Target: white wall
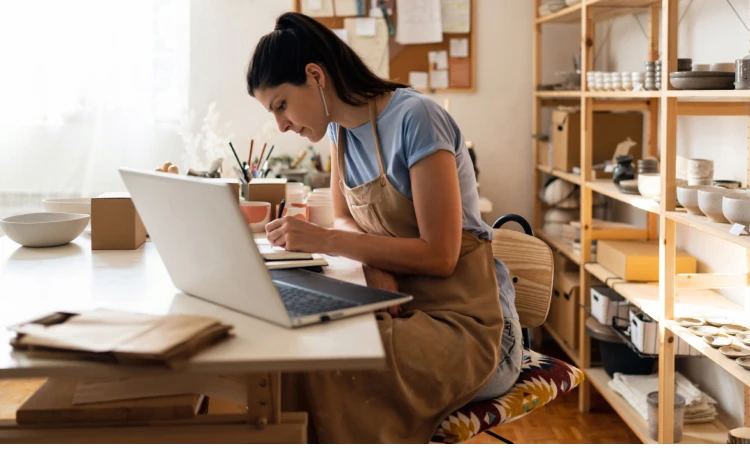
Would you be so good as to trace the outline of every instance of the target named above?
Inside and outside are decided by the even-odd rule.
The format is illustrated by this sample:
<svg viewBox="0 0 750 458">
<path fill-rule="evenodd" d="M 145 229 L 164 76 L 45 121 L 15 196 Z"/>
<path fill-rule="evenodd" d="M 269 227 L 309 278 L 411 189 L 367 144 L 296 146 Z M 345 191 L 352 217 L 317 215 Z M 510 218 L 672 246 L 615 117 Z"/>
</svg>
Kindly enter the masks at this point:
<svg viewBox="0 0 750 458">
<path fill-rule="evenodd" d="M 692 7 L 686 13 L 679 29 L 679 57 L 690 57 L 696 63 L 731 62 L 748 54 L 748 33 L 725 0 L 694 0 Z M 678 154 L 691 158 L 706 158 L 715 160 L 715 178 L 737 180 L 746 183 L 748 129 L 746 117 L 699 117 L 695 118 L 680 118 L 678 124 Z M 642 71 L 647 57 L 647 41 L 633 15 L 618 18 L 612 24 L 611 35 L 596 61 L 596 71 Z M 678 363 L 679 370 L 717 400 L 725 412 L 728 425 L 735 426 L 742 423 L 742 384 L 705 357 Z M 745 250 L 735 245 L 678 225 L 678 246 L 698 258 L 700 272 L 745 272 Z M 748 21 L 748 2 L 744 0 L 731 0 L 746 25 Z M 745 291 L 741 289 L 721 291 L 733 300 L 743 304 Z M 604 39 L 611 24 L 607 22 L 598 26 L 597 37 Z M 641 24 L 647 29 L 648 19 L 647 14 L 638 14 Z M 690 2 L 682 0 L 680 6 L 680 18 Z"/>
<path fill-rule="evenodd" d="M 276 17 L 291 9 L 292 0 L 191 0 L 191 40 L 190 89 L 189 104 L 198 119 L 202 118 L 211 103 L 215 103 L 222 120 L 230 122 L 234 147 L 247 154 L 251 138 L 255 140 L 254 156 L 258 155 L 259 141 L 275 145 L 274 156 L 285 154 L 294 156 L 311 143 L 293 133 L 280 134 L 272 115 L 247 93 L 245 79 L 248 62 L 255 47 L 260 38 L 273 30 Z M 319 152 L 327 152 L 328 144 L 326 139 L 315 146 Z"/>
</svg>

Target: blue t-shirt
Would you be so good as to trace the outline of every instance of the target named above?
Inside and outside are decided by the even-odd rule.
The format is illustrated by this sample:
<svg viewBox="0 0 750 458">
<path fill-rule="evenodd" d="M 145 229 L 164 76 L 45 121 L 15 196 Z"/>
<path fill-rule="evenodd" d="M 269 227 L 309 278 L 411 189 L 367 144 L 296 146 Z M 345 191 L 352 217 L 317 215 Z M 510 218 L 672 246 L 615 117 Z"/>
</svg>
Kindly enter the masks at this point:
<svg viewBox="0 0 750 458">
<path fill-rule="evenodd" d="M 387 176 L 392 185 L 408 199 L 412 199 L 411 184 L 409 170 L 417 162 L 438 150 L 447 150 L 455 155 L 462 203 L 462 228 L 482 239 L 492 240 L 492 229 L 481 220 L 476 180 L 471 159 L 462 134 L 452 117 L 441 107 L 428 97 L 411 88 L 400 88 L 395 91 L 386 107 L 377 117 L 377 125 L 383 156 L 383 161 Z M 346 131 L 346 182 L 349 187 L 355 187 L 377 178 L 379 170 L 371 122 Z M 328 130 L 329 137 L 337 144 L 338 124 L 330 123 Z"/>
<path fill-rule="evenodd" d="M 386 107 L 377 117 L 377 127 L 383 155 L 383 164 L 390 183 L 407 198 L 412 200 L 410 168 L 422 159 L 439 150 L 446 150 L 455 155 L 462 203 L 462 229 L 482 239 L 491 240 L 493 235 L 492 229 L 482 221 L 479 206 L 479 199 L 473 165 L 463 136 L 458 126 L 450 114 L 428 97 L 411 88 L 399 88 L 393 94 Z M 355 187 L 373 180 L 380 174 L 371 122 L 367 123 L 346 131 L 346 184 L 350 187 Z M 496 260 L 496 271 L 505 318 L 517 318 L 514 303 L 514 290 L 504 263 Z M 330 123 L 328 127 L 328 135 L 334 143 L 338 144 L 338 124 Z"/>
</svg>

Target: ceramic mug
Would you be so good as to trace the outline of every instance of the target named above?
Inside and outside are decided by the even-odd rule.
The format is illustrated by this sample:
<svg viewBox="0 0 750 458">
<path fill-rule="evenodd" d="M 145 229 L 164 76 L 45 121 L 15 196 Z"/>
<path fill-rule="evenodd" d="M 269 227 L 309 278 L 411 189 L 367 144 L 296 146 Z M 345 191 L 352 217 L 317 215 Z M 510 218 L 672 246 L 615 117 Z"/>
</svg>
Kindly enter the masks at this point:
<svg viewBox="0 0 750 458">
<path fill-rule="evenodd" d="M 714 165 L 712 160 L 702 159 L 689 159 L 687 165 L 687 171 L 688 179 L 694 178 L 713 179 Z"/>
<path fill-rule="evenodd" d="M 281 217 L 289 216 L 294 217 L 304 221 L 310 221 L 310 212 L 308 204 L 295 202 L 293 203 L 286 203 L 283 211 Z M 276 209 L 276 214 L 277 216 L 280 206 L 281 205 L 277 204 Z"/>
<path fill-rule="evenodd" d="M 333 227 L 333 210 L 330 203 L 324 204 L 313 203 L 309 205 L 309 214 L 310 216 L 309 221 L 314 224 L 324 227 L 329 228 Z"/>
<path fill-rule="evenodd" d="M 251 201 L 240 201 L 240 208 L 252 232 L 265 232 L 265 226 L 271 221 L 271 205 L 269 202 Z"/>
</svg>

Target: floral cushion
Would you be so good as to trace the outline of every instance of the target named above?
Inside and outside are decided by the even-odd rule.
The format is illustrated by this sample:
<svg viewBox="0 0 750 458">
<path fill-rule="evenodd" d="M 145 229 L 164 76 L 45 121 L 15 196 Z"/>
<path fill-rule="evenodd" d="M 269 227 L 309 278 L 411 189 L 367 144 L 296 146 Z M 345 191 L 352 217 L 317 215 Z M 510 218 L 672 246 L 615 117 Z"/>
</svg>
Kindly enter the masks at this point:
<svg viewBox="0 0 750 458">
<path fill-rule="evenodd" d="M 545 405 L 556 398 L 569 392 L 583 381 L 584 376 L 581 370 L 560 360 L 524 349 L 522 370 L 518 380 L 509 392 L 498 398 L 467 405 L 454 412 L 442 422 L 433 436 L 432 442 L 456 443 L 464 441 L 490 428 L 516 420 Z"/>
</svg>

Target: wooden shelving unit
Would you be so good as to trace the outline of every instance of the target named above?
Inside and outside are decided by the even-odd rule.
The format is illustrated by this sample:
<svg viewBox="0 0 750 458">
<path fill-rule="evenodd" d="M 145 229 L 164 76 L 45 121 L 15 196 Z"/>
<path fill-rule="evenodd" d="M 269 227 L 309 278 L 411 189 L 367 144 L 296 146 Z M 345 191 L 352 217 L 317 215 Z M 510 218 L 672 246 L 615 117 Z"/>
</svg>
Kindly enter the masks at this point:
<svg viewBox="0 0 750 458">
<path fill-rule="evenodd" d="M 534 229 L 534 235 L 547 243 L 553 250 L 562 254 L 572 261 L 579 265 L 581 264 L 580 256 L 577 256 L 574 252 L 571 243 L 546 233 L 543 229 Z"/>
<path fill-rule="evenodd" d="M 667 75 L 677 69 L 678 0 L 583 0 L 578 4 L 541 19 L 535 11 L 534 30 L 533 88 L 540 87 L 542 74 L 541 41 L 545 23 L 577 24 L 581 34 L 581 91 L 555 91 L 533 92 L 532 132 L 535 138 L 546 131 L 541 124 L 541 109 L 559 103 L 569 105 L 579 102 L 581 117 L 581 176 L 538 166 L 538 141 L 533 141 L 532 152 L 534 166 L 533 193 L 538 193 L 544 174 L 555 176 L 580 186 L 581 255 L 574 256 L 570 245 L 550 237 L 542 231 L 535 232 L 554 248 L 575 261 L 580 267 L 580 301 L 585 308 L 590 308 L 590 289 L 594 278 L 604 282 L 660 323 L 659 367 L 660 418 L 664 426 L 660 432 L 660 443 L 671 443 L 675 368 L 675 335 L 679 337 L 745 385 L 744 405 L 746 425 L 750 426 L 750 373 L 706 344 L 702 339 L 674 322 L 675 317 L 717 315 L 732 316 L 747 325 L 750 321 L 750 294 L 746 294 L 745 304 L 737 304 L 717 292 L 721 287 L 750 287 L 750 236 L 736 236 L 729 233 L 730 225 L 711 223 L 704 217 L 695 216 L 676 209 L 676 179 L 677 117 L 682 116 L 742 116 L 750 119 L 750 91 L 729 90 L 683 91 L 672 89 Z M 658 201 L 620 192 L 611 180 L 594 180 L 592 172 L 593 112 L 608 110 L 631 110 L 647 112 L 645 154 L 660 156 L 662 187 Z M 614 92 L 587 91 L 585 73 L 593 70 L 594 49 L 598 49 L 594 32 L 597 22 L 640 11 L 648 11 L 650 17 L 645 31 L 649 37 L 648 54 L 643 60 L 662 60 L 662 91 Z M 657 239 L 661 247 L 659 283 L 630 283 L 618 278 L 604 267 L 593 262 L 590 249 L 595 237 L 602 237 L 592 228 L 594 192 L 647 212 L 647 239 Z M 747 269 L 743 272 L 678 276 L 675 272 L 676 246 L 676 228 L 679 224 L 732 243 L 747 253 Z M 609 388 L 607 375 L 602 369 L 592 368 L 590 362 L 591 340 L 585 332 L 586 313 L 580 313 L 577 359 L 588 380 L 579 390 L 579 409 L 588 411 L 591 386 L 599 391 L 644 443 L 650 443 L 646 423 L 622 398 Z M 726 429 L 719 421 L 708 424 L 686 425 L 683 443 L 726 443 Z M 543 227 L 542 203 L 535 198 L 534 227 Z M 750 159 L 746 178 L 750 184 Z M 541 0 L 534 0 L 534 6 L 537 10 Z"/>
<path fill-rule="evenodd" d="M 574 184 L 580 185 L 582 182 L 580 176 L 575 174 L 561 171 L 556 169 L 552 169 L 548 167 L 542 165 L 538 165 L 537 170 L 544 173 L 558 177 L 564 180 Z"/>
<path fill-rule="evenodd" d="M 579 366 L 580 364 L 578 353 L 577 351 L 573 349 L 561 338 L 557 332 L 545 323 L 543 324 L 543 328 L 566 354 L 570 358 L 574 365 Z"/>
</svg>

